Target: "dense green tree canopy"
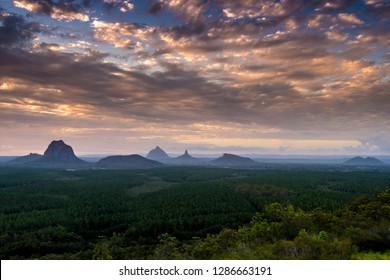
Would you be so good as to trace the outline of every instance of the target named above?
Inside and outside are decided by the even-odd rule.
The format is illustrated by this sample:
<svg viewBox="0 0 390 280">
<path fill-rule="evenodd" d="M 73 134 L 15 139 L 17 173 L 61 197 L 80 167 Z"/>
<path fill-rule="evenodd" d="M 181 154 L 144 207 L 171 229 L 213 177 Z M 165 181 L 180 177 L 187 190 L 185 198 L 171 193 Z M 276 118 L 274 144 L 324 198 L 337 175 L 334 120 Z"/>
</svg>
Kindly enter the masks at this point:
<svg viewBox="0 0 390 280">
<path fill-rule="evenodd" d="M 164 259 L 258 259 L 326 259 L 381 258 L 388 257 L 390 246 L 389 236 L 390 198 L 390 173 L 380 171 L 345 171 L 312 169 L 302 170 L 244 170 L 184 167 L 142 170 L 83 170 L 79 171 L 0 168 L 0 255 L 2 259 L 46 258 L 63 259 L 141 259 L 145 258 Z"/>
</svg>

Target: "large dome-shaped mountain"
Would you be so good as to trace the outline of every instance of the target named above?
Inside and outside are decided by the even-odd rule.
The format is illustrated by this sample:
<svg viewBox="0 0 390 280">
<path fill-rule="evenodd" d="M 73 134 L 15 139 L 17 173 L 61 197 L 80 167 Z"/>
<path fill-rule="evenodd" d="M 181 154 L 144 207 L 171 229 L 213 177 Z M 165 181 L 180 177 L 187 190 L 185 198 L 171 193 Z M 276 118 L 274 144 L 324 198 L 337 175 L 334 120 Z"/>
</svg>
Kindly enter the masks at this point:
<svg viewBox="0 0 390 280">
<path fill-rule="evenodd" d="M 67 163 L 79 163 L 84 162 L 76 156 L 74 152 L 72 147 L 66 144 L 61 140 L 57 140 L 59 141 L 52 141 L 44 153 L 43 157 L 39 160 L 42 162 Z"/>
</svg>

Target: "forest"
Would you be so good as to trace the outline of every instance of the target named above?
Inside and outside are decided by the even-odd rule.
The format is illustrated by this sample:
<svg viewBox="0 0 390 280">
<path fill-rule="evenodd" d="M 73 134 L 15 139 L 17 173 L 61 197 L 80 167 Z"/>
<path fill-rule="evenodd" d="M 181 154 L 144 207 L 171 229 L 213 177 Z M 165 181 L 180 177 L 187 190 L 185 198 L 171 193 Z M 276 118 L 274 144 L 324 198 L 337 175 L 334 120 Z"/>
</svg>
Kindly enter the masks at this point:
<svg viewBox="0 0 390 280">
<path fill-rule="evenodd" d="M 249 170 L 197 167 L 170 167 L 140 170 L 108 170 L 102 169 L 74 170 L 0 167 L 0 259 L 390 259 L 390 172 L 386 170 L 327 170 L 318 168 Z"/>
</svg>

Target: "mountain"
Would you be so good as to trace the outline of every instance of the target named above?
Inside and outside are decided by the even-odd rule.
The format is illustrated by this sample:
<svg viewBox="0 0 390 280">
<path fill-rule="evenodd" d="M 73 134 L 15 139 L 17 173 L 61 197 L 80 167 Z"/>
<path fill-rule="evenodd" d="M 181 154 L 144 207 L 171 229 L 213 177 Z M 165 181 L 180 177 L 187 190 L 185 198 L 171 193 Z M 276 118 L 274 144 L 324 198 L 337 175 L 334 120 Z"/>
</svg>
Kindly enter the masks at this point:
<svg viewBox="0 0 390 280">
<path fill-rule="evenodd" d="M 22 167 L 28 167 L 51 168 L 77 168 L 84 167 L 87 163 L 76 156 L 71 146 L 66 144 L 61 140 L 56 141 L 52 141 L 44 153 L 44 155 L 30 153 L 29 155 L 18 157 L 14 159 L 6 164 L 11 165 Z"/>
<path fill-rule="evenodd" d="M 364 158 L 359 156 L 348 160 L 343 163 L 344 165 L 355 166 L 382 166 L 386 164 L 383 162 L 373 157 L 368 157 Z"/>
<path fill-rule="evenodd" d="M 72 147 L 66 144 L 61 140 L 57 140 L 59 141 L 53 141 L 51 142 L 41 158 L 33 162 L 35 163 L 39 163 L 60 164 L 80 164 L 85 163 L 85 162 L 77 157 L 74 152 Z"/>
<path fill-rule="evenodd" d="M 258 167 L 262 166 L 260 163 L 253 160 L 249 158 L 239 156 L 232 154 L 225 153 L 222 157 L 216 159 L 211 161 L 210 164 L 214 166 L 227 167 Z"/>
<path fill-rule="evenodd" d="M 190 155 L 187 150 L 184 151 L 186 152 L 182 155 L 178 157 L 171 160 L 170 162 L 171 164 L 184 165 L 199 165 L 203 163 L 203 161 Z"/>
<path fill-rule="evenodd" d="M 156 148 L 150 151 L 149 152 L 146 157 L 148 159 L 158 161 L 168 161 L 172 158 L 170 157 L 169 157 L 167 153 L 158 146 L 156 146 Z"/>
<path fill-rule="evenodd" d="M 7 163 L 7 164 L 12 165 L 25 164 L 30 163 L 39 159 L 42 158 L 42 155 L 35 153 L 30 153 L 29 155 L 23 156 L 18 157 L 8 162 Z"/>
<path fill-rule="evenodd" d="M 195 158 L 189 154 L 187 150 L 185 150 L 184 154 L 176 158 L 178 160 L 192 160 L 197 159 Z"/>
<path fill-rule="evenodd" d="M 20 166 L 27 167 L 50 168 L 83 168 L 87 166 L 86 162 L 80 159 L 75 155 L 72 147 L 66 144 L 61 140 L 56 141 L 52 141 L 44 153 L 44 155 L 40 157 L 32 155 L 27 156 L 26 160 L 32 159 L 36 157 L 36 159 L 18 164 Z"/>
<path fill-rule="evenodd" d="M 161 167 L 165 165 L 161 163 L 156 161 L 145 158 L 139 155 L 129 155 L 121 156 L 123 155 L 119 155 L 115 156 L 109 156 L 98 161 L 95 165 L 97 167 L 112 169 L 144 169 L 148 168 Z"/>
<path fill-rule="evenodd" d="M 10 161 L 15 159 L 18 157 L 14 156 L 0 156 L 0 165 L 4 163 L 4 164 L 10 162 Z"/>
</svg>

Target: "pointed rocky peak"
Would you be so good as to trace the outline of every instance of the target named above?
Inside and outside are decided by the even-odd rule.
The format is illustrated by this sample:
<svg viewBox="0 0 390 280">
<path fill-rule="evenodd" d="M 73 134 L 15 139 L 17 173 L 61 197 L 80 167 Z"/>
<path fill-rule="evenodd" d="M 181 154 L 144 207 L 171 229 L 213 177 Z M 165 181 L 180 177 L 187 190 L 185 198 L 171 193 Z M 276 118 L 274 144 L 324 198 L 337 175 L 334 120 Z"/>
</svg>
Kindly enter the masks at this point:
<svg viewBox="0 0 390 280">
<path fill-rule="evenodd" d="M 202 163 L 202 160 L 198 158 L 196 158 L 192 156 L 188 153 L 188 150 L 185 150 L 184 154 L 175 158 L 170 161 L 170 163 L 180 165 L 198 165 Z"/>
<path fill-rule="evenodd" d="M 171 159 L 165 151 L 158 146 L 155 146 L 157 147 L 153 149 L 147 154 L 146 158 L 159 161 L 160 160 L 167 160 Z"/>
<path fill-rule="evenodd" d="M 191 156 L 188 152 L 188 150 L 185 150 L 184 154 L 178 157 L 178 158 L 185 159 L 192 159 L 195 158 Z"/>
</svg>

